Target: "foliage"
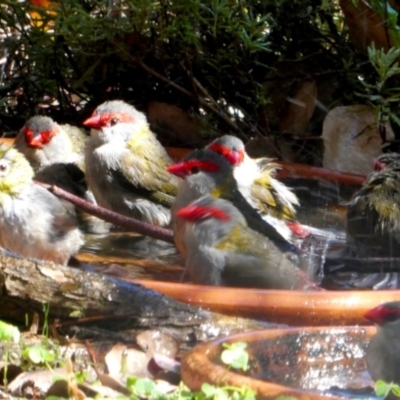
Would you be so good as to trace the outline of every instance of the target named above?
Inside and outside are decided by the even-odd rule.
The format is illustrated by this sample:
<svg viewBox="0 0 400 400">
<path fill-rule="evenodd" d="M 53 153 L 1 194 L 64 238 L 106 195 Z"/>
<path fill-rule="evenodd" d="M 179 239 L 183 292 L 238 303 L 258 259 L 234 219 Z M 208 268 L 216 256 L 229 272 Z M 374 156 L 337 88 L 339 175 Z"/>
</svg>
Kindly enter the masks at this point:
<svg viewBox="0 0 400 400">
<path fill-rule="evenodd" d="M 0 116 L 6 127 L 18 129 L 27 117 L 41 110 L 62 122 L 80 122 L 93 106 L 111 98 L 121 98 L 144 110 L 150 102 L 157 101 L 172 104 L 208 122 L 210 130 L 242 132 L 242 136 L 256 132 L 277 134 L 279 130 L 277 119 L 282 111 L 281 102 L 296 92 L 297 85 L 311 78 L 317 82 L 320 105 L 326 110 L 334 106 L 363 102 L 377 105 L 377 114 L 395 119 L 397 105 L 388 91 L 388 80 L 377 73 L 376 67 L 383 58 L 369 54 L 370 64 L 366 55 L 355 50 L 349 39 L 349 31 L 337 2 L 325 0 L 156 0 L 93 0 L 49 1 L 47 7 L 34 6 L 32 0 L 19 1 L 5 0 L 0 6 L 0 34 L 3 43 L 0 47 L 5 62 L 0 65 Z M 370 6 L 385 20 L 395 43 L 400 36 L 397 32 L 397 11 L 381 0 L 370 0 Z M 309 130 L 320 133 L 322 120 L 317 111 Z M 384 92 L 378 90 L 384 83 Z"/>
<path fill-rule="evenodd" d="M 157 390 L 155 382 L 149 379 L 130 377 L 127 382 L 127 386 L 132 392 L 132 396 L 128 398 L 131 400 L 137 400 L 141 398 L 175 400 L 205 400 L 209 399 L 216 400 L 255 400 L 256 393 L 245 386 L 241 387 L 214 385 L 204 383 L 199 392 L 192 392 L 181 382 L 176 390 L 170 393 L 161 393 Z M 248 364 L 249 356 L 246 350 L 247 344 L 242 342 L 238 342 L 233 344 L 223 343 L 223 350 L 221 354 L 221 361 L 228 366 L 228 370 L 233 368 L 245 371 L 249 368 Z"/>
<path fill-rule="evenodd" d="M 142 110 L 152 100 L 172 103 L 195 114 L 211 116 L 210 123 L 226 131 L 227 127 L 218 116 L 222 113 L 230 115 L 241 130 L 250 131 L 258 119 L 258 108 L 271 102 L 264 81 L 273 81 L 279 85 L 282 78 L 277 62 L 281 60 L 307 60 L 310 67 L 308 71 L 297 69 L 291 78 L 293 82 L 323 70 L 325 76 L 336 75 L 338 70 L 347 74 L 342 65 L 351 59 L 345 32 L 340 32 L 341 21 L 338 15 L 338 5 L 328 1 L 299 0 L 269 1 L 251 0 L 163 0 L 159 1 L 139 0 L 90 0 L 52 1 L 50 9 L 34 6 L 26 1 L 5 0 L 0 7 L 0 32 L 4 37 L 6 62 L 2 70 L 0 93 L 6 113 L 25 117 L 37 111 L 37 107 L 40 103 L 58 118 L 75 119 L 80 108 L 91 102 L 99 103 L 110 97 L 130 100 Z M 321 60 L 319 71 L 312 67 L 316 53 Z"/>
<path fill-rule="evenodd" d="M 394 87 L 392 79 L 400 74 L 400 69 L 398 60 L 400 55 L 400 49 L 392 48 L 386 52 L 382 49 L 377 49 L 373 43 L 368 49 L 368 54 L 369 60 L 375 71 L 376 77 L 371 84 L 366 81 L 361 81 L 364 88 L 364 94 L 358 94 L 362 97 L 366 98 L 370 105 L 375 107 L 378 121 L 384 123 L 391 119 L 400 126 L 400 121 L 393 109 L 392 104 L 398 106 L 400 102 L 400 89 L 396 86 Z"/>
<path fill-rule="evenodd" d="M 20 341 L 20 333 L 18 328 L 12 325 L 8 324 L 3 321 L 0 321 L 0 340 L 3 341 L 17 343 Z"/>
<path fill-rule="evenodd" d="M 224 363 L 230 367 L 237 369 L 241 369 L 245 371 L 249 368 L 248 364 L 249 360 L 249 356 L 246 350 L 247 344 L 243 342 L 237 342 L 232 344 L 227 343 L 223 343 L 223 347 L 226 349 L 221 353 L 221 359 Z"/>
<path fill-rule="evenodd" d="M 395 396 L 400 398 L 400 386 L 396 384 L 392 383 L 387 383 L 381 380 L 377 380 L 375 384 L 375 389 L 376 395 L 382 398 L 386 398 L 389 394 L 391 391 Z"/>
<path fill-rule="evenodd" d="M 215 385 L 204 383 L 199 392 L 191 392 L 181 381 L 176 390 L 168 393 L 162 392 L 157 386 L 156 382 L 147 378 L 129 377 L 126 383 L 126 387 L 132 392 L 131 396 L 127 397 L 121 395 L 118 399 L 137 400 L 146 398 L 154 400 L 205 400 L 209 399 L 216 400 L 255 400 L 256 393 L 245 386 L 240 387 Z M 41 344 L 31 345 L 27 345 L 20 341 L 20 332 L 17 328 L 0 320 L 0 336 L 2 340 L 12 343 L 16 343 L 20 345 L 20 355 L 21 365 L 27 369 L 42 367 L 50 369 L 62 362 L 59 346 L 48 338 L 43 339 Z M 242 342 L 232 343 L 234 344 L 223 343 L 224 350 L 221 353 L 221 361 L 227 365 L 228 369 L 239 369 L 246 371 L 249 367 L 249 356 L 246 350 L 247 344 Z M 79 371 L 74 373 L 71 360 L 65 359 L 65 366 L 69 376 L 67 377 L 55 375 L 55 380 L 65 380 L 70 388 L 79 391 L 76 383 L 83 383 L 88 376 L 87 371 Z M 7 383 L 6 378 L 7 367 L 4 371 L 3 383 Z M 47 399 L 55 399 L 58 397 L 50 396 Z M 9 353 L 6 351 L 6 359 Z"/>
</svg>

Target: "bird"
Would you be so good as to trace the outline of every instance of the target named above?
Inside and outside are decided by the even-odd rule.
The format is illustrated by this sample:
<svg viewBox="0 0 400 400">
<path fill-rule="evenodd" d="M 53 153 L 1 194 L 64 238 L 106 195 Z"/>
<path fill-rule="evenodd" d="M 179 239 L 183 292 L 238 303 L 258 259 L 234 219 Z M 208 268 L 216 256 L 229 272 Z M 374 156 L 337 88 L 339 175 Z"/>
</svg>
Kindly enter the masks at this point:
<svg viewBox="0 0 400 400">
<path fill-rule="evenodd" d="M 374 162 L 374 171 L 378 172 L 383 170 L 387 168 L 388 167 L 400 166 L 400 154 L 392 152 L 393 153 L 385 153 L 378 157 Z"/>
<path fill-rule="evenodd" d="M 366 360 L 367 368 L 371 376 L 374 381 L 382 380 L 388 383 L 392 382 L 400 385 L 400 301 L 394 301 L 381 304 L 365 313 L 364 317 L 374 323 L 377 328 L 376 334 L 371 338 L 366 351 Z"/>
<path fill-rule="evenodd" d="M 84 152 L 87 139 L 87 135 L 79 128 L 68 124 L 60 125 L 51 118 L 46 116 L 33 116 L 24 125 L 18 134 L 15 141 L 15 147 L 27 158 L 35 172 L 34 179 L 45 184 L 54 185 L 87 201 L 95 203 L 94 197 L 88 188 L 85 178 Z M 77 209 L 78 218 L 81 228 L 88 232 L 98 234 L 108 232 L 110 227 L 108 223 Z"/>
<path fill-rule="evenodd" d="M 400 275 L 396 270 L 396 260 L 392 257 L 400 257 L 400 155 L 396 153 L 386 153 L 375 159 L 373 170 L 368 176 L 359 190 L 355 193 L 347 204 L 346 225 L 346 242 L 339 255 L 333 258 L 327 257 L 324 267 L 326 273 L 330 270 L 335 272 L 334 280 L 349 287 L 382 289 L 397 288 L 400 282 Z"/>
<path fill-rule="evenodd" d="M 362 247 L 366 255 L 383 256 L 400 256 L 400 163 L 392 157 L 385 154 L 377 159 L 375 163 L 375 171 L 370 174 L 362 186 L 353 196 L 348 205 L 346 230 L 349 243 L 354 243 L 355 246 Z"/>
<path fill-rule="evenodd" d="M 88 184 L 100 206 L 147 223 L 160 226 L 168 226 L 170 222 L 170 208 L 178 187 L 178 179 L 165 171 L 172 161 L 149 127 L 145 114 L 123 101 L 119 100 L 112 100 L 99 105 L 90 117 L 83 122 L 84 126 L 91 128 L 91 136 L 87 144 L 85 153 L 86 177 Z"/>
<path fill-rule="evenodd" d="M 33 181 L 34 172 L 27 159 L 13 147 L 7 147 L 3 145 L 0 148 L 0 245 L 6 249 L 26 257 L 50 261 L 65 265 L 71 257 L 76 253 L 83 244 L 82 234 L 78 227 L 77 219 L 72 205 L 61 200 Z"/>
<path fill-rule="evenodd" d="M 304 235 L 308 234 L 306 228 L 301 229 L 295 220 L 296 212 L 296 207 L 299 206 L 299 200 L 293 191 L 275 178 L 276 172 L 280 166 L 271 159 L 267 158 L 252 159 L 247 155 L 243 141 L 235 136 L 229 135 L 223 135 L 210 143 L 207 147 L 210 150 L 223 156 L 233 167 L 233 174 L 237 182 L 239 190 L 249 203 L 260 212 L 264 219 L 278 230 L 287 240 L 291 240 L 293 234 Z"/>
<path fill-rule="evenodd" d="M 279 168 L 278 164 L 274 163 L 272 159 L 266 158 L 260 158 L 254 160 L 247 155 L 243 141 L 235 136 L 229 135 L 224 135 L 211 142 L 208 146 L 210 150 L 223 156 L 229 162 L 234 166 L 233 173 L 238 185 L 239 189 L 246 198 L 250 198 L 261 209 L 268 210 L 269 214 L 279 218 L 290 220 L 294 219 L 296 214 L 296 207 L 299 206 L 299 200 L 292 190 L 275 178 L 276 172 Z"/>
<path fill-rule="evenodd" d="M 87 138 L 87 135 L 79 128 L 68 124 L 60 125 L 50 117 L 37 115 L 29 119 L 24 125 L 16 137 L 15 144 L 16 149 L 25 155 L 35 172 L 39 171 L 43 168 L 51 164 L 58 163 L 69 163 L 74 164 L 84 171 L 84 150 Z"/>
<path fill-rule="evenodd" d="M 171 208 L 172 220 L 172 227 L 174 231 L 174 238 L 176 246 L 181 254 L 185 256 L 185 249 L 182 226 L 182 221 L 175 218 L 176 213 L 182 208 L 202 196 L 209 194 L 214 197 L 221 198 L 232 202 L 244 216 L 250 228 L 257 231 L 273 240 L 277 240 L 277 245 L 286 248 L 293 248 L 279 232 L 267 222 L 263 220 L 257 211 L 247 201 L 240 192 L 238 188 L 237 183 L 233 175 L 232 166 L 225 158 L 207 149 L 196 149 L 190 153 L 180 162 L 167 167 L 167 171 L 183 179 L 178 185 L 178 192 Z"/>
<path fill-rule="evenodd" d="M 276 244 L 271 240 L 248 227 L 245 216 L 229 201 L 209 195 L 205 195 L 177 211 L 176 217 L 183 221 L 183 239 L 186 248 L 185 267 L 190 279 L 197 284 L 220 286 L 287 289 L 310 287 L 310 282 L 306 274 L 298 268 Z"/>
</svg>

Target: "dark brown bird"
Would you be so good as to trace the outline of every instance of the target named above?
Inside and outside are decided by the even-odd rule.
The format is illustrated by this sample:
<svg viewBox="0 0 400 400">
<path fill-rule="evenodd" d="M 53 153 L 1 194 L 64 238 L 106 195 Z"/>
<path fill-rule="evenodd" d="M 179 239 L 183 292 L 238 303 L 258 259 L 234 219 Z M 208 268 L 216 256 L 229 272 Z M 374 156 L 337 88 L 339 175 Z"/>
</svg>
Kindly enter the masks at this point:
<svg viewBox="0 0 400 400">
<path fill-rule="evenodd" d="M 362 252 L 366 255 L 379 256 L 400 256 L 400 156 L 396 154 L 385 154 L 376 160 L 375 165 L 375 171 L 367 179 L 360 190 L 355 194 L 349 204 L 347 215 L 347 235 L 349 242 L 359 248 L 363 248 Z"/>
<path fill-rule="evenodd" d="M 400 301 L 395 301 L 382 304 L 367 312 L 364 316 L 377 326 L 377 331 L 375 336 L 371 339 L 367 349 L 366 356 L 367 368 L 371 376 L 374 381 L 381 380 L 390 383 L 392 382 L 400 384 Z"/>
</svg>

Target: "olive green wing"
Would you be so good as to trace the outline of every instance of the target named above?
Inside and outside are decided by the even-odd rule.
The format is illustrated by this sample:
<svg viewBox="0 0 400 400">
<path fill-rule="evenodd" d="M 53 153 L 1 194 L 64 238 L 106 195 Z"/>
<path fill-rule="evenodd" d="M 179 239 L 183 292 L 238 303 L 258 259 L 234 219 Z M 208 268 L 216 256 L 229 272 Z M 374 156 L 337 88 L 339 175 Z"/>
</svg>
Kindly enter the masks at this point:
<svg viewBox="0 0 400 400">
<path fill-rule="evenodd" d="M 385 254 L 397 251 L 400 241 L 400 191 L 399 182 L 400 170 L 393 169 L 372 174 L 364 184 L 362 188 L 354 195 L 348 206 L 347 219 L 347 235 L 349 240 L 362 244 L 368 248 L 371 252 L 376 251 L 380 254 Z"/>
<path fill-rule="evenodd" d="M 271 225 L 263 219 L 259 212 L 246 200 L 234 184 L 229 182 L 228 178 L 223 186 L 222 185 L 210 193 L 213 197 L 222 198 L 231 202 L 242 214 L 245 218 L 248 226 L 255 231 L 275 241 L 277 245 L 286 251 L 289 251 L 294 249 L 292 245 Z"/>
<path fill-rule="evenodd" d="M 352 219 L 361 216 L 371 219 L 374 225 L 373 229 L 399 229 L 400 219 L 400 169 L 390 169 L 372 175 L 358 192 L 354 195 L 353 200 L 349 203 L 348 216 L 348 225 L 351 225 Z"/>
<path fill-rule="evenodd" d="M 178 183 L 178 178 L 168 172 L 167 168 L 172 162 L 165 150 L 156 139 L 152 140 L 150 139 L 136 145 L 135 148 L 130 148 L 124 155 L 121 160 L 121 164 L 124 165 L 123 172 L 121 169 L 112 171 L 113 175 L 120 186 L 150 200 L 168 207 L 171 206 L 177 193 Z"/>
<path fill-rule="evenodd" d="M 257 178 L 254 182 L 251 188 L 251 195 L 256 205 L 264 212 L 278 218 L 290 220 L 295 219 L 295 211 L 293 206 L 288 198 L 291 192 L 280 183 L 278 186 L 273 184 L 273 178 L 267 174 L 264 174 Z M 292 193 L 294 199 L 296 198 Z"/>
</svg>

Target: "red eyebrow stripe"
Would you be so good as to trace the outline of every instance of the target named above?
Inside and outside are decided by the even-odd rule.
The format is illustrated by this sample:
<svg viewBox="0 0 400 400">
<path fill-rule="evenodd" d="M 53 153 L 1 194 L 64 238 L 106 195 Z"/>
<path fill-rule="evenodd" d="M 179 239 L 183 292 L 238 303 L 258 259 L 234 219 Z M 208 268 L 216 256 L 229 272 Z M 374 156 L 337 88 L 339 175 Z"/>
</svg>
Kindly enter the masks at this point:
<svg viewBox="0 0 400 400">
<path fill-rule="evenodd" d="M 94 112 L 92 116 L 87 119 L 83 122 L 83 125 L 92 128 L 96 129 L 100 129 L 105 126 L 113 119 L 117 119 L 123 123 L 130 123 L 134 122 L 134 118 L 130 115 L 126 113 L 114 112 L 116 113 L 103 113 L 99 114 Z"/>
<path fill-rule="evenodd" d="M 230 220 L 230 216 L 222 210 L 215 207 L 208 207 L 197 205 L 190 205 L 185 207 L 178 211 L 176 215 L 181 218 L 194 222 L 202 219 L 211 217 L 225 222 Z"/>
<path fill-rule="evenodd" d="M 50 142 L 51 138 L 55 136 L 57 133 L 57 129 L 40 131 L 36 136 L 35 133 L 31 128 L 27 127 L 25 127 L 23 131 L 25 137 L 26 143 L 27 143 L 29 147 L 42 149 L 43 148 L 43 144 L 46 144 Z"/>
<path fill-rule="evenodd" d="M 57 133 L 53 130 L 49 130 L 47 131 L 42 131 L 41 130 L 40 135 L 42 139 L 42 143 L 45 144 L 49 143 L 51 138 L 55 136 L 56 134 Z"/>
<path fill-rule="evenodd" d="M 198 168 L 204 171 L 211 172 L 217 172 L 220 170 L 220 166 L 217 164 L 213 162 L 209 161 L 197 160 L 196 159 L 192 160 L 184 161 L 183 164 L 185 169 L 190 170 L 197 167 Z"/>
<path fill-rule="evenodd" d="M 131 115 L 124 113 L 117 112 L 113 113 L 104 113 L 100 114 L 100 119 L 106 123 L 115 118 L 119 120 L 120 122 L 125 123 L 130 123 L 134 121 L 134 119 Z"/>
<path fill-rule="evenodd" d="M 175 164 L 168 167 L 167 170 L 169 172 L 183 178 L 188 175 L 192 175 L 192 169 L 196 167 L 203 171 L 210 172 L 217 172 L 220 170 L 220 166 L 217 164 L 209 161 L 193 160 L 190 160 Z"/>
</svg>

